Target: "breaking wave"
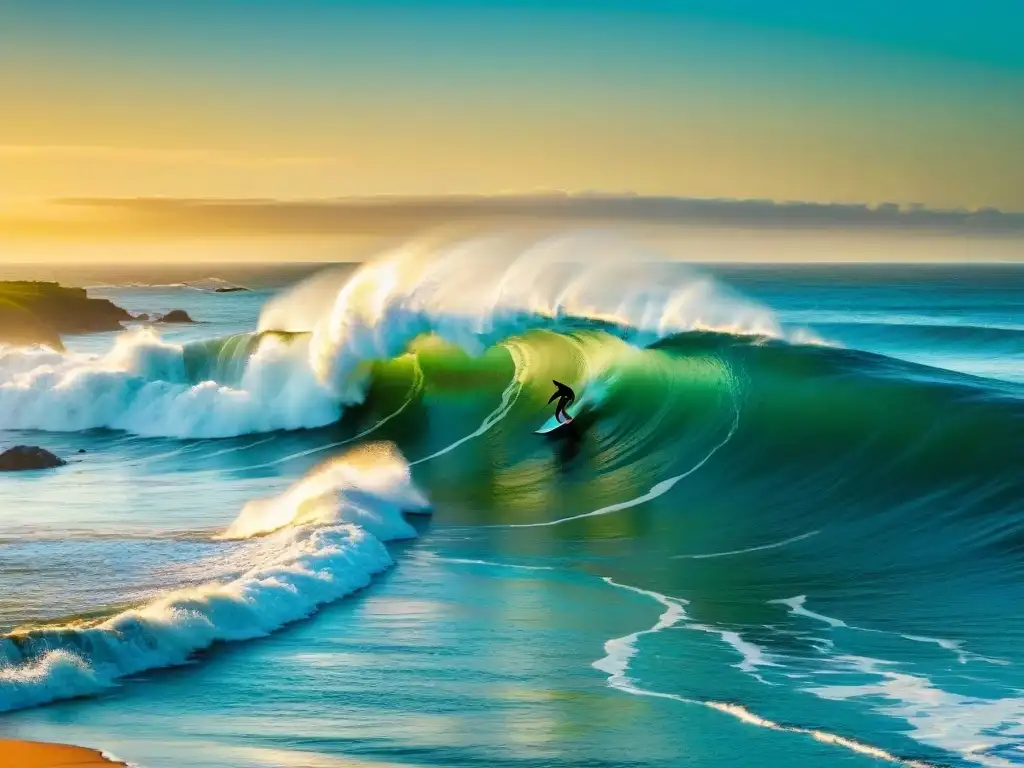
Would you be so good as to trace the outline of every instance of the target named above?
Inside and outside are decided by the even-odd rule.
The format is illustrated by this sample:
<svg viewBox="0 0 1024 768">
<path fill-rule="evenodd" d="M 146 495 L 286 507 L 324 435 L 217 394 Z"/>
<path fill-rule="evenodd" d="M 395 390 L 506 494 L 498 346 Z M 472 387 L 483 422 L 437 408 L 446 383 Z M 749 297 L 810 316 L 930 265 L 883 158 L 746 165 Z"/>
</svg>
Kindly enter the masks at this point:
<svg viewBox="0 0 1024 768">
<path fill-rule="evenodd" d="M 474 355 L 522 333 L 544 329 L 568 332 L 581 328 L 600 328 L 642 346 L 684 331 L 707 330 L 766 338 L 813 339 L 806 331 L 784 329 L 770 310 L 737 295 L 710 278 L 667 268 L 657 255 L 600 234 L 576 234 L 524 242 L 520 237 L 488 235 L 449 243 L 411 243 L 380 256 L 349 275 L 328 270 L 268 303 L 255 333 L 183 344 L 166 342 L 150 329 L 121 334 L 107 354 L 94 355 L 0 348 L 0 429 L 33 429 L 68 432 L 99 428 L 123 430 L 141 435 L 186 438 L 221 438 L 245 434 L 321 427 L 337 421 L 346 407 L 364 402 L 375 362 L 394 359 L 419 338 L 433 335 Z"/>
<path fill-rule="evenodd" d="M 268 634 L 285 625 L 313 614 L 319 607 L 367 586 L 374 575 L 390 567 L 393 561 L 383 542 L 417 535 L 402 514 L 428 512 L 428 501 L 412 482 L 406 462 L 397 451 L 382 444 L 366 447 L 322 466 L 278 497 L 249 503 L 227 530 L 210 538 L 211 555 L 178 574 L 184 582 L 199 581 L 103 619 L 24 627 L 0 638 L 0 712 L 96 693 L 115 684 L 120 678 L 149 669 L 185 664 L 198 652 L 216 643 L 246 640 Z"/>
</svg>

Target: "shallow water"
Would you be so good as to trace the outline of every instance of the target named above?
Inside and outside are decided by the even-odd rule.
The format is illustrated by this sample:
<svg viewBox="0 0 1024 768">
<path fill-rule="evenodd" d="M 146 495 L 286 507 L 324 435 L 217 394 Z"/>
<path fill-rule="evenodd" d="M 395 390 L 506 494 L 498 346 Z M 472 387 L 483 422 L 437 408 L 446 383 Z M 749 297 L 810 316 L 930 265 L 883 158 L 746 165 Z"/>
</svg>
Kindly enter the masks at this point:
<svg viewBox="0 0 1024 768">
<path fill-rule="evenodd" d="M 273 288 L 250 294 L 214 294 L 182 288 L 97 289 L 134 312 L 183 307 L 204 323 L 162 334 L 180 354 L 144 343 L 130 365 L 98 372 L 94 361 L 116 342 L 109 334 L 74 339 L 64 361 L 5 358 L 5 387 L 26 386 L 13 372 L 34 371 L 48 411 L 3 410 L 4 441 L 38 443 L 73 461 L 61 472 L 3 477 L 0 624 L 16 642 L 0 681 L 0 734 L 95 745 L 143 766 L 593 766 L 925 764 L 1002 766 L 1024 763 L 1021 460 L 1024 456 L 1024 269 L 998 268 L 710 268 L 720 282 L 736 289 L 781 329 L 781 339 L 682 330 L 640 342 L 601 322 L 518 330 L 474 358 L 438 341 L 375 363 L 364 377 L 365 401 L 342 408 L 339 422 L 295 431 L 275 426 L 323 417 L 317 409 L 263 418 L 268 407 L 294 408 L 288 377 L 259 392 L 245 376 L 254 348 L 223 339 L 252 331 Z M 531 434 L 547 417 L 551 378 L 572 383 L 586 407 L 576 439 L 549 441 Z M 270 535 L 228 540 L 219 537 L 234 521 L 288 523 Z M 410 517 L 417 536 L 397 528 L 396 508 L 409 506 L 418 491 L 431 501 L 432 514 Z M 249 397 L 245 410 L 230 400 L 193 391 L 207 374 Z M 90 397 L 79 403 L 37 369 L 54 364 Z M 360 460 L 361 446 L 396 445 L 399 454 Z M 184 404 L 203 409 L 203 418 L 167 418 Z M 114 395 L 137 398 L 131 410 L 106 400 Z M 371 465 L 395 470 L 383 479 L 365 475 Z M 139 400 L 140 387 L 156 384 L 160 396 Z M 211 425 L 241 433 L 208 439 Z M 169 370 L 174 353 L 191 363 Z"/>
</svg>

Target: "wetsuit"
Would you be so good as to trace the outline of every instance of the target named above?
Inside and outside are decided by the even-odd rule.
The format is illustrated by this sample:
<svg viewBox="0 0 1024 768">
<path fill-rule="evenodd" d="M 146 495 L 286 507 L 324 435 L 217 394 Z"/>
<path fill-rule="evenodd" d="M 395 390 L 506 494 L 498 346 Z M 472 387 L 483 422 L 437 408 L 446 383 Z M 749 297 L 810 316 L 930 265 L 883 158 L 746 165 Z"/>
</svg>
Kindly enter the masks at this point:
<svg viewBox="0 0 1024 768">
<path fill-rule="evenodd" d="M 570 387 L 555 380 L 552 380 L 556 387 L 556 391 L 549 399 L 548 403 L 558 399 L 555 412 L 556 421 L 563 423 L 572 419 L 565 413 L 566 408 L 570 406 L 575 400 L 575 394 Z"/>
</svg>

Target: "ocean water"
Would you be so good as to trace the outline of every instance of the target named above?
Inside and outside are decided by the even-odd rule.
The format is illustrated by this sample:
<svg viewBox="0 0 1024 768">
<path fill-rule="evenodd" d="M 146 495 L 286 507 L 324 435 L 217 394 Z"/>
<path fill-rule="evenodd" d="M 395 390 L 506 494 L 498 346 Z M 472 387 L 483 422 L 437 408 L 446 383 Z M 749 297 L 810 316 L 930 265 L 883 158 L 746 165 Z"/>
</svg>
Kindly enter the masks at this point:
<svg viewBox="0 0 1024 768">
<path fill-rule="evenodd" d="M 408 249 L 307 277 L 262 275 L 251 293 L 216 294 L 211 281 L 111 280 L 91 289 L 136 312 L 186 308 L 197 325 L 72 338 L 65 352 L 0 350 L 0 440 L 45 446 L 71 461 L 61 471 L 0 476 L 0 735 L 93 745 L 146 768 L 474 766 L 628 767 L 707 766 L 1007 766 L 1024 764 L 1024 271 L 1019 266 L 694 266 L 656 262 L 621 245 L 574 236 L 529 245 L 474 240 L 431 251 Z M 553 440 L 532 434 L 549 416 L 553 378 L 573 385 L 583 406 L 573 430 Z"/>
</svg>

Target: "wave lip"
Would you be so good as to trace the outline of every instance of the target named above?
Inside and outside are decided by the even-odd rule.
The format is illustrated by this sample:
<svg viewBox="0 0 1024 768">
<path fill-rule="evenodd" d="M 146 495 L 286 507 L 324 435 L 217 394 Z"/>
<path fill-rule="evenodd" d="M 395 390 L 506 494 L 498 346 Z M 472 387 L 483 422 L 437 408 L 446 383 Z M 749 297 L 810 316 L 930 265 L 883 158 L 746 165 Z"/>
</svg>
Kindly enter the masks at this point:
<svg viewBox="0 0 1024 768">
<path fill-rule="evenodd" d="M 120 678 L 149 669 L 185 664 L 195 653 L 214 644 L 262 637 L 289 623 L 312 615 L 319 607 L 367 586 L 373 576 L 394 564 L 383 541 L 416 535 L 403 516 L 406 506 L 425 512 L 425 497 L 412 483 L 405 460 L 395 452 L 374 447 L 353 456 L 342 471 L 337 462 L 306 477 L 278 498 L 262 502 L 262 512 L 278 504 L 285 510 L 273 518 L 284 522 L 267 536 L 245 510 L 233 526 L 235 539 L 244 534 L 258 537 L 223 545 L 238 548 L 221 554 L 226 562 L 211 562 L 207 571 L 238 564 L 238 568 L 221 579 L 171 592 L 134 609 L 127 610 L 98 623 L 79 623 L 24 629 L 0 638 L 0 712 L 96 693 L 115 684 Z M 317 499 L 311 508 L 294 505 L 295 498 Z M 286 514 L 295 509 L 315 510 L 313 516 Z"/>
</svg>

